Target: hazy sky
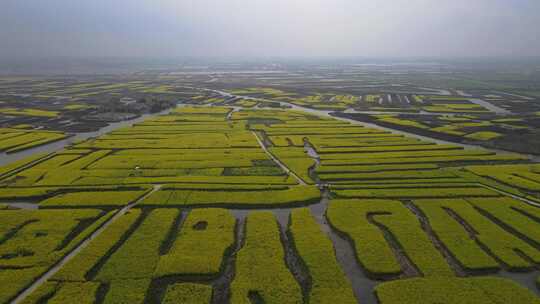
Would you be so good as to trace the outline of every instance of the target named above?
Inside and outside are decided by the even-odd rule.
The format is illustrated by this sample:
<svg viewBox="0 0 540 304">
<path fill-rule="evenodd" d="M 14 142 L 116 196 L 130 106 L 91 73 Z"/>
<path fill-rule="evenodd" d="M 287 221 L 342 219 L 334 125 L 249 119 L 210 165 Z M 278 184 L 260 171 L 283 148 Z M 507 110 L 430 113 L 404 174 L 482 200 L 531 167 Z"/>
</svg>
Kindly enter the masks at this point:
<svg viewBox="0 0 540 304">
<path fill-rule="evenodd" d="M 168 57 L 191 56 L 367 56 L 371 57 L 406 56 L 503 56 L 510 55 L 525 56 L 540 55 L 540 0 L 275 0 L 0 0 L 0 57 L 23 56 L 123 56 Z"/>
</svg>

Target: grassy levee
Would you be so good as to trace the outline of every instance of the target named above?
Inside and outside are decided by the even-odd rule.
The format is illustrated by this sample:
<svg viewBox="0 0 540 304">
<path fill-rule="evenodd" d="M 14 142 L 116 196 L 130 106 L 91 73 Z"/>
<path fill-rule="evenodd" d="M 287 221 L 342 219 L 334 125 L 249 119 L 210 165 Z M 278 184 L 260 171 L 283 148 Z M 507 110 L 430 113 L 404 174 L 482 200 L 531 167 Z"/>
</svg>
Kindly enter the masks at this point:
<svg viewBox="0 0 540 304">
<path fill-rule="evenodd" d="M 155 271 L 155 276 L 160 277 L 170 275 L 176 275 L 194 277 L 212 278 L 219 274 L 223 267 L 224 257 L 231 249 L 234 243 L 234 234 L 236 221 L 229 211 L 222 209 L 194 209 L 188 215 L 181 228 L 179 233 L 168 252 L 160 257 L 159 262 Z"/>
<path fill-rule="evenodd" d="M 237 254 L 235 276 L 231 284 L 231 303 L 240 304 L 248 304 L 259 301 L 270 304 L 292 303 L 297 304 L 303 303 L 301 288 L 285 264 L 285 255 L 281 241 L 278 223 L 271 212 L 251 212 L 246 219 L 246 226 L 245 243 Z"/>
<path fill-rule="evenodd" d="M 325 234 L 313 217 L 308 209 L 303 208 L 293 210 L 290 219 L 289 234 L 293 242 L 293 245 L 307 269 L 311 278 L 311 284 L 308 296 L 308 303 L 320 304 L 333 302 L 347 304 L 357 303 L 350 283 L 341 267 L 337 262 L 332 241 Z"/>
</svg>

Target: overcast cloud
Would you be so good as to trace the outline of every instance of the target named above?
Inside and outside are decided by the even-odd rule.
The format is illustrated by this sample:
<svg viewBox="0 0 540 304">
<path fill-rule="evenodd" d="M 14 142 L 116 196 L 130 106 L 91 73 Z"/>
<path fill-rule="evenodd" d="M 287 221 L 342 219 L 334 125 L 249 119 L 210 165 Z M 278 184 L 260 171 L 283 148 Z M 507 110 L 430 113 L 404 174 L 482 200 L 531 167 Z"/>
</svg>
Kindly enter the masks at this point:
<svg viewBox="0 0 540 304">
<path fill-rule="evenodd" d="M 1 0 L 0 5 L 0 57 L 23 56 L 122 56 L 136 57 L 225 56 L 358 56 L 381 57 L 412 56 L 530 56 L 540 55 L 540 0 L 266 0 Z"/>
</svg>

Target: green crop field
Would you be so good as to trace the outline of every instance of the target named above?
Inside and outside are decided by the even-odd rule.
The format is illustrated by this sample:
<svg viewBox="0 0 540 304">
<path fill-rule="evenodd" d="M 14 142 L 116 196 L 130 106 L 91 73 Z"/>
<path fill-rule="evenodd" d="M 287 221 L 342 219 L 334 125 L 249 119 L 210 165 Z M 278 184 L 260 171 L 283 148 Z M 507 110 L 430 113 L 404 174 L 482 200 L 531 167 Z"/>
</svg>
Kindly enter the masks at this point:
<svg viewBox="0 0 540 304">
<path fill-rule="evenodd" d="M 199 106 L 182 106 L 86 140 L 75 141 L 65 148 L 26 156 L 0 167 L 0 303 L 234 303 L 302 304 L 357 303 L 382 304 L 407 303 L 540 303 L 536 283 L 540 261 L 540 167 L 525 155 L 431 140 L 312 112 L 263 106 L 269 101 L 234 98 L 203 92 L 192 101 Z M 274 99 L 308 107 L 327 109 L 402 101 L 394 94 L 295 93 L 261 86 L 227 90 L 234 94 Z M 53 92 L 72 95 L 103 94 L 98 92 L 134 90 L 150 94 L 175 95 L 178 89 L 173 81 L 156 84 L 107 82 L 54 88 Z M 469 104 L 460 104 L 461 99 L 439 99 L 432 95 L 408 95 L 410 103 L 432 110 L 477 112 L 485 110 Z M 24 136 L 39 143 L 38 130 L 9 128 L 0 137 L 7 150 L 28 145 L 27 141 L 9 147 Z M 417 128 L 433 128 L 395 115 L 375 114 L 386 123 Z M 468 138 L 489 141 L 497 136 L 489 131 L 470 131 Z M 457 116 L 451 117 L 452 124 L 465 123 Z M 478 127 L 462 125 L 460 131 Z M 498 123 L 518 123 L 499 119 Z"/>
</svg>

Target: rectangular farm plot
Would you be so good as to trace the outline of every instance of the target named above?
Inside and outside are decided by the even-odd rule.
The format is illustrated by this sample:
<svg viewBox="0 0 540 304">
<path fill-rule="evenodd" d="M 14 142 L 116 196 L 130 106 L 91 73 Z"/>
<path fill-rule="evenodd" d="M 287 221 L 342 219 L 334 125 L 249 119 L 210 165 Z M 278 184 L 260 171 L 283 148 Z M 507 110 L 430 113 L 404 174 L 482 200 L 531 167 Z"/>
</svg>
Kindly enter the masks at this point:
<svg viewBox="0 0 540 304">
<path fill-rule="evenodd" d="M 332 174 L 349 173 L 363 173 L 382 172 L 389 171 L 412 170 L 421 170 L 436 169 L 440 167 L 435 164 L 404 164 L 402 165 L 368 165 L 346 166 L 333 166 L 321 165 L 316 168 L 316 172 L 319 177 L 323 174 L 327 174 L 334 173 Z"/>
<path fill-rule="evenodd" d="M 147 177 L 112 178 L 102 177 L 85 177 L 73 183 L 74 186 L 83 186 L 126 185 L 130 185 L 134 186 L 144 184 L 169 184 L 173 183 L 216 184 L 250 184 L 273 185 L 294 185 L 298 183 L 292 176 L 248 176 L 217 176 L 195 175 L 193 176 L 187 175 L 185 176 L 169 176 Z"/>
<path fill-rule="evenodd" d="M 255 207 L 271 207 L 300 206 L 318 202 L 321 198 L 320 190 L 314 186 L 296 186 L 279 189 L 269 189 L 251 190 L 233 189 L 226 189 L 225 186 L 221 189 L 202 189 L 198 190 L 192 189 L 174 189 L 174 187 L 167 187 L 152 194 L 142 202 L 142 205 L 153 206 L 217 206 L 240 207 L 248 208 Z"/>
<path fill-rule="evenodd" d="M 285 254 L 280 238 L 280 229 L 274 215 L 269 212 L 254 212 L 249 214 L 246 220 L 246 233 L 244 245 L 237 254 L 236 261 L 236 273 L 231 285 L 231 303 L 251 303 L 250 299 L 255 298 L 268 303 L 290 303 L 299 304 L 303 302 L 301 289 L 290 271 L 285 264 Z"/>
<path fill-rule="evenodd" d="M 398 170 L 394 171 L 373 172 L 363 173 L 348 173 L 326 174 L 317 174 L 320 179 L 328 182 L 346 180 L 371 180 L 402 179 L 438 179 L 442 178 L 449 179 L 457 177 L 456 175 L 449 171 L 441 170 L 405 170 L 401 171 Z"/>
<path fill-rule="evenodd" d="M 78 192 L 74 192 L 59 194 L 51 198 L 49 198 L 40 202 L 40 206 L 46 208 L 79 207 L 118 207 L 127 205 L 136 201 L 149 191 L 146 188 L 145 190 L 133 191 L 98 191 Z"/>
<path fill-rule="evenodd" d="M 178 234 L 170 246 L 165 254 L 161 256 L 155 274 L 156 276 L 177 275 L 187 275 L 205 277 L 213 277 L 220 273 L 223 263 L 223 258 L 232 247 L 235 237 L 234 238 L 236 220 L 229 211 L 222 209 L 194 209 L 188 214 L 186 219 L 179 228 Z"/>
<path fill-rule="evenodd" d="M 386 152 L 421 151 L 462 150 L 463 148 L 458 146 L 452 145 L 439 145 L 426 142 L 413 142 L 418 144 L 403 145 L 405 146 L 393 144 L 392 142 L 388 143 L 386 141 L 382 141 L 377 143 L 377 145 L 373 145 L 365 147 L 317 147 L 316 149 L 318 153 L 322 155 L 327 154 L 343 153 L 348 154 L 363 153 Z M 346 144 L 345 142 L 342 144 Z"/>
<path fill-rule="evenodd" d="M 117 280 L 131 279 L 152 278 L 159 261 L 159 255 L 160 247 L 165 240 L 167 235 L 176 219 L 180 214 L 178 210 L 172 209 L 157 209 L 143 216 L 140 223 L 137 228 L 118 249 L 107 260 L 100 269 L 95 278 L 96 280 L 106 282 Z"/>
<path fill-rule="evenodd" d="M 472 197 L 498 197 L 502 195 L 497 192 L 485 188 L 472 186 L 460 187 L 439 186 L 414 188 L 395 185 L 396 186 L 381 189 L 376 187 L 370 188 L 368 187 L 354 189 L 354 186 L 350 187 L 353 189 L 337 189 L 332 191 L 337 197 L 346 198 L 376 198 L 403 199 L 426 198 L 449 198 Z"/>
<path fill-rule="evenodd" d="M 254 148 L 258 146 L 257 142 L 252 137 L 250 133 L 246 132 L 242 132 L 229 134 L 225 133 L 213 133 L 183 134 L 176 134 L 171 132 L 169 138 L 153 139 L 135 139 L 124 136 L 118 136 L 113 140 L 101 140 L 99 139 L 79 144 L 75 147 L 80 148 L 109 149 L 143 149 L 149 147 L 167 149 L 165 148 L 186 149 L 195 147 L 206 148 L 214 148 L 218 147 L 227 148 L 231 147 L 242 148 Z M 163 131 L 158 130 L 149 130 L 148 132 L 158 133 Z M 169 128 L 164 126 L 163 130 L 167 130 Z"/>
<path fill-rule="evenodd" d="M 437 150 L 433 151 L 429 150 L 393 152 L 395 151 L 384 152 L 352 153 L 346 153 L 348 154 L 338 153 L 330 154 L 330 153 L 321 155 L 321 161 L 349 158 L 347 159 L 391 159 L 395 158 L 399 159 L 404 158 L 432 157 L 441 157 L 464 156 L 464 157 L 471 156 L 483 156 L 492 155 L 495 153 L 484 150 L 462 150 L 459 149 L 455 150 Z"/>
<path fill-rule="evenodd" d="M 212 149 L 197 148 L 197 145 L 187 149 L 128 149 L 119 151 L 91 165 L 89 168 L 93 170 L 101 169 L 102 170 L 117 169 L 128 170 L 137 168 L 137 170 L 158 169 L 174 169 L 178 170 L 185 169 L 202 169 L 232 167 L 250 167 L 259 162 L 269 160 L 269 157 L 259 147 L 247 149 L 233 148 L 222 149 L 218 148 Z"/>
<path fill-rule="evenodd" d="M 390 133 L 360 134 L 338 134 L 326 135 L 309 135 L 309 141 L 316 149 L 333 153 L 342 151 L 362 149 L 363 150 L 377 149 L 378 150 L 385 147 L 400 146 L 407 146 L 411 145 L 415 146 L 424 145 L 435 145 L 432 143 L 413 138 L 405 137 L 402 135 Z"/>
<path fill-rule="evenodd" d="M 339 165 L 343 166 L 352 165 L 367 165 L 372 164 L 376 165 L 393 164 L 407 164 L 430 163 L 434 163 L 449 164 L 456 163 L 460 164 L 465 163 L 474 163 L 490 161 L 490 162 L 499 161 L 511 161 L 526 160 L 526 157 L 515 154 L 498 154 L 494 155 L 470 155 L 448 156 L 427 156 L 419 158 L 414 157 L 402 157 L 390 158 L 384 157 L 372 158 L 336 159 L 323 160 L 322 165 Z"/>
</svg>

